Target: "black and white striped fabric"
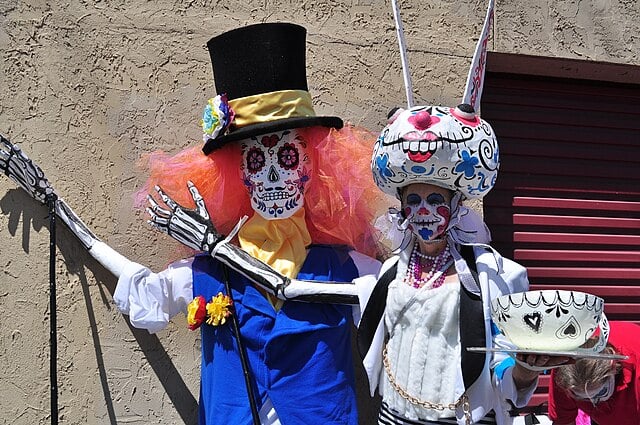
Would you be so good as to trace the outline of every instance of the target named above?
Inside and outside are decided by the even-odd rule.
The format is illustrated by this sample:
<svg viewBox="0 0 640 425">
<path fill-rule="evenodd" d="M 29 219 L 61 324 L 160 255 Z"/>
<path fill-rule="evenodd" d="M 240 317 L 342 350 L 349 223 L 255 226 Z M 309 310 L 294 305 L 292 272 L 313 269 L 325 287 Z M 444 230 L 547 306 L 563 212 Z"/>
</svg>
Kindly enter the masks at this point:
<svg viewBox="0 0 640 425">
<path fill-rule="evenodd" d="M 378 425 L 443 425 L 448 424 L 457 425 L 457 421 L 455 417 L 447 418 L 442 418 L 436 421 L 422 420 L 413 420 L 407 419 L 399 415 L 388 407 L 386 403 L 382 403 L 379 414 L 378 421 Z M 496 424 L 495 415 L 492 411 L 479 421 L 475 422 L 477 424 Z"/>
</svg>

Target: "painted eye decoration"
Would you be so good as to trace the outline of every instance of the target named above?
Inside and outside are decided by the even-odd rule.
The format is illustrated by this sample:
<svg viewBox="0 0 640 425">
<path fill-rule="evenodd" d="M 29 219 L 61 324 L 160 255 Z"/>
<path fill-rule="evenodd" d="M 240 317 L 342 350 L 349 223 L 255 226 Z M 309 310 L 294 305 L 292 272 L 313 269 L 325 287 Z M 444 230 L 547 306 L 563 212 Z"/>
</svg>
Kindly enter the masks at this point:
<svg viewBox="0 0 640 425">
<path fill-rule="evenodd" d="M 473 127 L 475 127 L 480 124 L 480 119 L 476 114 L 474 109 L 471 105 L 467 104 L 461 104 L 456 107 L 450 110 L 451 115 L 455 117 L 461 122 L 466 125 Z"/>
<path fill-rule="evenodd" d="M 432 193 L 426 197 L 427 204 L 434 206 L 445 204 L 445 199 L 442 194 L 436 193 Z M 417 206 L 422 203 L 422 199 L 420 195 L 414 193 L 407 195 L 406 204 L 412 206 Z"/>
<path fill-rule="evenodd" d="M 419 205 L 422 201 L 422 199 L 419 195 L 415 194 L 409 194 L 407 197 L 406 201 L 407 205 L 415 206 Z"/>
<path fill-rule="evenodd" d="M 251 174 L 255 174 L 261 171 L 265 164 L 265 157 L 264 153 L 261 149 L 256 147 L 252 147 L 247 153 L 246 160 L 247 169 Z"/>
<path fill-rule="evenodd" d="M 438 193 L 433 193 L 429 195 L 428 195 L 426 200 L 429 205 L 434 205 L 432 206 L 441 205 L 445 203 L 445 201 L 444 196 Z"/>
<path fill-rule="evenodd" d="M 293 144 L 289 143 L 285 143 L 278 151 L 278 164 L 283 168 L 287 170 L 291 170 L 297 168 L 299 163 L 299 155 L 297 147 Z"/>
</svg>

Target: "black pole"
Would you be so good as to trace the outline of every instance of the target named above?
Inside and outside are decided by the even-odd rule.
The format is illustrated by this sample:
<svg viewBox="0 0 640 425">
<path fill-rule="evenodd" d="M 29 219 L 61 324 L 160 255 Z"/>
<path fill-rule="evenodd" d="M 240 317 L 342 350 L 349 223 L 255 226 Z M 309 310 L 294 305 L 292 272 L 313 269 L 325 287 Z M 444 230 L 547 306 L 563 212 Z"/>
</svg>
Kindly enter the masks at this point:
<svg viewBox="0 0 640 425">
<path fill-rule="evenodd" d="M 55 280 L 56 272 L 55 268 L 56 262 L 56 237 L 55 224 L 56 226 L 55 203 L 58 197 L 54 194 L 50 194 L 45 198 L 49 209 L 50 231 L 50 260 L 49 267 L 50 313 L 50 377 L 51 399 L 51 425 L 58 425 L 58 398 L 57 375 L 57 345 L 56 284 Z"/>
<path fill-rule="evenodd" d="M 251 410 L 254 425 L 260 425 L 260 421 L 258 411 L 255 400 L 251 378 L 251 374 L 245 349 L 241 339 L 239 323 L 234 310 L 231 315 L 231 319 L 236 337 L 239 352 L 246 386 Z M 226 290 L 229 297 L 233 302 L 232 294 L 229 282 L 228 270 L 226 265 L 223 265 L 223 270 Z"/>
</svg>

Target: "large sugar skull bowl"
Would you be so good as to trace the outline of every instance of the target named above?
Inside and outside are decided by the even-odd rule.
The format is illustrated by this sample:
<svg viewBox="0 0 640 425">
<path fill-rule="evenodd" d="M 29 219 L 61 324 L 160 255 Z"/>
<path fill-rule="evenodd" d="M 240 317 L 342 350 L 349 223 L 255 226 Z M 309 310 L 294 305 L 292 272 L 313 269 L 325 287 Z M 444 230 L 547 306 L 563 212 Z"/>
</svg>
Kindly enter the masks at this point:
<svg viewBox="0 0 640 425">
<path fill-rule="evenodd" d="M 590 348 L 583 348 L 595 352 L 600 352 L 606 345 L 609 334 L 609 326 L 604 311 L 604 302 L 602 298 L 583 292 L 560 290 L 537 290 L 505 295 L 494 299 L 491 304 L 491 313 L 493 321 L 509 340 L 520 349 L 546 351 L 573 351 L 579 349 L 599 329 L 598 342 Z"/>
</svg>

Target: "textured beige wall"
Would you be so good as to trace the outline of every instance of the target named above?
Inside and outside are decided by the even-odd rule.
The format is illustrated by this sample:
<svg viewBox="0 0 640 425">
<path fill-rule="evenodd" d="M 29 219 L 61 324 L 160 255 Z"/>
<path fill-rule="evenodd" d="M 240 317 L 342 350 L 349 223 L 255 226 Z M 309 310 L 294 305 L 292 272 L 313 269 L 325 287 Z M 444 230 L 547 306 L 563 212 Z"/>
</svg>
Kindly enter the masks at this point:
<svg viewBox="0 0 640 425">
<path fill-rule="evenodd" d="M 140 2 L 77 0 L 63 2 L 2 0 L 0 4 L 0 132 L 19 145 L 42 166 L 57 190 L 101 239 L 131 259 L 159 271 L 180 253 L 178 244 L 148 228 L 141 215 L 132 210 L 131 195 L 144 179 L 134 164 L 142 154 L 159 149 L 174 152 L 201 140 L 197 121 L 206 99 L 214 95 L 211 66 L 205 44 L 211 35 L 254 22 L 293 21 L 308 28 L 308 80 L 318 114 L 335 114 L 375 130 L 380 129 L 389 107 L 405 103 L 400 64 L 389 1 L 377 0 L 310 1 L 278 0 L 223 2 L 205 0 Z M 180 316 L 168 329 L 154 336 L 131 328 L 111 303 L 116 280 L 89 256 L 67 230 L 58 227 L 58 374 L 61 424 L 195 423 L 195 402 L 198 394 L 199 342 Z M 0 422 L 4 424 L 49 424 L 49 376 L 48 237 L 46 212 L 6 178 L 0 176 Z M 636 0 L 498 1 L 492 50 L 640 65 L 640 6 Z M 474 0 L 401 1 L 417 103 L 457 104 L 485 9 L 484 1 Z"/>
</svg>

